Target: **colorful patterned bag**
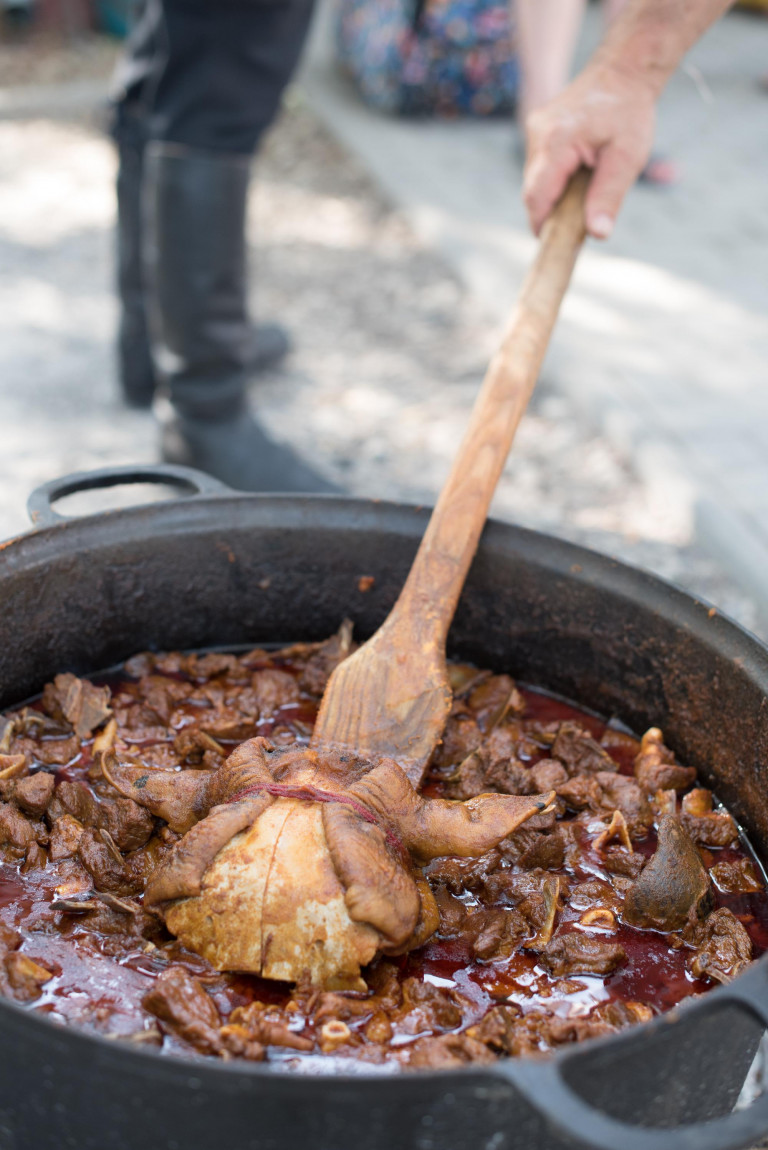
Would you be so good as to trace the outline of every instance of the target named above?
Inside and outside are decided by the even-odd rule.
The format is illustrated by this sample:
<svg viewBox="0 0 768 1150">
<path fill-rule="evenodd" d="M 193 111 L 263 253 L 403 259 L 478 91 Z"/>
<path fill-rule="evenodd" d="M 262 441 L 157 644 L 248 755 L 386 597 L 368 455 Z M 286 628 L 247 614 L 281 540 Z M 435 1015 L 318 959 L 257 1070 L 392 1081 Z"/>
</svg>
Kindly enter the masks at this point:
<svg viewBox="0 0 768 1150">
<path fill-rule="evenodd" d="M 508 0 L 338 0 L 337 46 L 340 63 L 351 76 L 365 101 L 380 110 L 399 114 L 478 115 L 509 114 L 514 108 L 518 77 Z"/>
</svg>

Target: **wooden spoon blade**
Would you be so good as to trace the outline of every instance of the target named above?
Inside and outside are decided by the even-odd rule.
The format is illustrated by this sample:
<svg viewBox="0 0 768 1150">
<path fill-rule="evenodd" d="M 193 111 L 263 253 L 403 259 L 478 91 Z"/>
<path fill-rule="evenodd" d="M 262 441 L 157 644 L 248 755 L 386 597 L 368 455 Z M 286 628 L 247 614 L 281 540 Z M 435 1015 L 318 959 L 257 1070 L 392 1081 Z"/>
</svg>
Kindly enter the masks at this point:
<svg viewBox="0 0 768 1150">
<path fill-rule="evenodd" d="M 453 699 L 444 659 L 431 646 L 424 652 L 428 661 L 419 658 L 412 645 L 397 639 L 393 629 L 385 624 L 372 638 L 336 667 L 326 688 L 310 745 L 315 749 L 343 749 L 374 762 L 390 757 L 400 765 L 415 787 L 420 785 L 428 761 L 443 732 Z"/>
</svg>

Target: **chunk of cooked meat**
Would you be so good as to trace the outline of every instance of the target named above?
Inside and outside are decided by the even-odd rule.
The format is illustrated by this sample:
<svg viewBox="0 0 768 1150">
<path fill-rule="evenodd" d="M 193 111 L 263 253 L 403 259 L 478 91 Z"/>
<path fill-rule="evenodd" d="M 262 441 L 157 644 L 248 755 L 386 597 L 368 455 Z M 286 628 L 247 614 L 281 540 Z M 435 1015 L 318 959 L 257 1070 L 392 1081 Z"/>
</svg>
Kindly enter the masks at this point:
<svg viewBox="0 0 768 1150">
<path fill-rule="evenodd" d="M 183 729 L 174 737 L 173 746 L 174 750 L 183 761 L 193 765 L 204 763 L 205 755 L 211 752 L 215 755 L 219 765 L 227 755 L 224 749 L 211 735 L 197 727 Z"/>
<path fill-rule="evenodd" d="M 746 857 L 731 862 L 727 861 L 720 862 L 711 867 L 709 873 L 718 890 L 727 893 L 743 894 L 748 893 L 755 893 L 763 889 L 763 884 L 752 861 Z"/>
<path fill-rule="evenodd" d="M 499 861 L 503 860 L 513 865 L 517 863 L 529 848 L 539 841 L 542 831 L 529 829 L 530 820 L 523 827 L 506 838 L 499 844 L 498 853 Z"/>
<path fill-rule="evenodd" d="M 471 940 L 471 949 L 474 956 L 481 961 L 486 961 L 511 954 L 518 948 L 520 942 L 529 934 L 531 927 L 526 918 L 516 910 L 498 907 L 492 907 L 469 914 L 462 926 L 463 935 Z"/>
<path fill-rule="evenodd" d="M 521 1015 L 520 1007 L 509 1001 L 491 1008 L 485 1015 L 480 1022 L 471 1026 L 464 1032 L 468 1038 L 481 1042 L 491 1049 L 501 1054 L 511 1054 L 513 1047 L 516 1024 Z"/>
<path fill-rule="evenodd" d="M 416 978 L 406 978 L 402 985 L 402 1004 L 399 1011 L 401 1028 L 404 1033 L 418 1034 L 426 1029 L 435 1030 L 450 1030 L 459 1026 L 462 1020 L 462 1013 L 454 995 L 451 991 Z"/>
<path fill-rule="evenodd" d="M 605 907 L 615 910 L 619 908 L 621 900 L 611 885 L 602 879 L 591 879 L 572 886 L 569 900 L 572 907 L 579 910 L 584 910 L 596 907 Z"/>
<path fill-rule="evenodd" d="M 500 761 L 505 761 L 518 758 L 518 750 L 522 733 L 520 723 L 514 720 L 509 719 L 493 727 L 485 736 L 482 743 L 483 752 L 488 765 L 492 766 Z"/>
<path fill-rule="evenodd" d="M 264 669 L 254 673 L 252 677 L 252 687 L 259 710 L 259 714 L 268 716 L 281 707 L 298 701 L 300 696 L 299 684 L 295 676 L 278 669 Z"/>
<path fill-rule="evenodd" d="M 693 840 L 706 846 L 724 847 L 738 840 L 738 830 L 732 817 L 726 811 L 714 811 L 712 792 L 704 788 L 696 788 L 685 795 L 682 800 L 681 821 Z"/>
<path fill-rule="evenodd" d="M 3 797 L 8 799 L 14 803 L 26 814 L 36 819 L 41 819 L 45 813 L 53 795 L 55 782 L 53 775 L 43 771 L 39 771 L 26 777 L 11 780 Z"/>
<path fill-rule="evenodd" d="M 92 878 L 95 890 L 116 893 L 130 893 L 131 885 L 123 861 L 103 832 L 86 827 L 80 836 L 77 848 L 77 857 Z"/>
<path fill-rule="evenodd" d="M 438 885 L 433 891 L 439 914 L 439 923 L 438 932 L 443 937 L 456 937 L 463 931 L 467 918 L 468 912 L 464 903 L 448 890 L 446 886 Z"/>
<path fill-rule="evenodd" d="M 694 929 L 692 937 L 697 950 L 690 964 L 691 971 L 695 977 L 706 977 L 724 983 L 728 982 L 744 971 L 752 960 L 752 943 L 745 928 L 728 908 L 721 907 L 709 914 L 705 920 Z"/>
<path fill-rule="evenodd" d="M 331 674 L 338 664 L 354 652 L 356 646 L 352 638 L 353 627 L 350 620 L 345 620 L 336 635 L 316 646 L 305 663 L 299 680 L 301 688 L 314 695 L 321 696 L 324 692 Z"/>
<path fill-rule="evenodd" d="M 140 680 L 140 694 L 144 704 L 141 710 L 141 716 L 144 721 L 151 724 L 154 718 L 164 725 L 169 723 L 176 704 L 194 693 L 188 683 L 166 678 L 159 675 L 148 675 Z"/>
<path fill-rule="evenodd" d="M 37 842 L 33 842 L 28 844 L 25 851 L 24 860 L 21 866 L 21 873 L 25 874 L 32 870 L 41 869 L 45 869 L 48 861 L 48 855 L 46 849 Z"/>
<path fill-rule="evenodd" d="M 38 840 L 47 841 L 47 837 L 44 826 L 29 819 L 14 804 L 0 802 L 0 844 L 8 844 L 13 847 L 23 850 L 31 843 Z"/>
<path fill-rule="evenodd" d="M 653 821 L 653 812 L 646 796 L 637 781 L 615 772 L 598 772 L 594 777 L 601 787 L 602 796 L 600 801 L 603 808 L 610 811 L 619 810 L 626 821 L 631 836 L 635 838 L 644 838 Z"/>
<path fill-rule="evenodd" d="M 648 1021 L 655 1015 L 653 1010 L 647 1003 L 617 1000 L 599 1004 L 590 1014 L 590 1018 L 602 1020 L 610 1025 L 613 1029 L 620 1030 L 635 1023 Z"/>
<path fill-rule="evenodd" d="M 522 698 L 513 681 L 507 674 L 489 676 L 470 691 L 468 698 L 468 705 L 475 715 L 479 724 L 484 731 L 490 731 L 501 723 L 508 714 L 519 713 L 524 706 Z"/>
<path fill-rule="evenodd" d="M 203 1053 L 214 1054 L 221 1052 L 223 1044 L 220 1033 L 221 1019 L 213 999 L 207 994 L 200 982 L 179 966 L 173 966 L 161 974 L 142 1000 L 144 1008 L 159 1019 L 161 1023 Z"/>
<path fill-rule="evenodd" d="M 438 859 L 430 864 L 425 871 L 431 881 L 443 882 L 452 894 L 459 894 L 466 890 L 473 890 L 482 886 L 487 876 L 496 871 L 501 861 L 500 850 L 494 849 L 476 858 L 462 859 L 450 857 Z"/>
<path fill-rule="evenodd" d="M 572 777 L 566 782 L 557 786 L 556 793 L 565 803 L 568 809 L 577 811 L 588 809 L 595 811 L 601 810 L 603 795 L 602 789 L 596 778 L 585 775 L 577 775 Z"/>
<path fill-rule="evenodd" d="M 485 899 L 494 903 L 498 902 L 507 905 L 516 905 L 532 895 L 542 895 L 553 877 L 542 869 L 516 871 L 501 869 L 483 877 L 478 885 Z M 564 893 L 568 881 L 561 875 Z"/>
<path fill-rule="evenodd" d="M 553 758 L 562 762 L 571 775 L 589 774 L 602 771 L 616 771 L 617 765 L 604 748 L 591 737 L 589 733 L 571 722 L 562 722 L 559 727 L 551 752 Z"/>
<path fill-rule="evenodd" d="M 519 905 L 518 909 L 531 923 L 536 929 L 536 934 L 524 944 L 526 948 L 540 951 L 548 945 L 553 935 L 557 914 L 560 909 L 560 901 L 567 889 L 567 881 L 559 876 L 548 875 L 544 880 L 540 891 L 527 896 Z"/>
<path fill-rule="evenodd" d="M 65 779 L 59 783 L 49 804 L 47 812 L 50 820 L 54 821 L 63 814 L 67 813 L 73 816 L 83 826 L 95 827 L 99 820 L 99 803 L 92 791 L 83 781 L 70 781 Z"/>
<path fill-rule="evenodd" d="M 490 788 L 487 776 L 487 767 L 481 751 L 479 749 L 470 753 L 460 764 L 450 779 L 450 794 L 452 798 L 461 800 L 472 797 Z M 494 787 L 493 789 L 506 790 L 502 787 L 498 788 Z"/>
<path fill-rule="evenodd" d="M 442 738 L 433 755 L 433 761 L 438 769 L 447 767 L 463 762 L 469 754 L 480 747 L 482 740 L 482 733 L 475 719 L 469 716 L 463 711 L 459 714 L 449 716 Z"/>
<path fill-rule="evenodd" d="M 72 762 L 80 752 L 81 744 L 78 736 L 72 735 L 71 737 L 62 739 L 46 739 L 37 744 L 36 751 L 36 757 L 43 764 L 51 766 L 61 766 Z"/>
<path fill-rule="evenodd" d="M 561 786 L 566 783 L 569 777 L 566 769 L 563 764 L 554 759 L 544 759 L 532 767 L 529 772 L 534 786 L 534 790 L 539 792 L 551 790 L 556 790 Z"/>
<path fill-rule="evenodd" d="M 263 1003 L 257 1001 L 236 1009 L 230 1017 L 230 1024 L 234 1024 L 244 1029 L 250 1042 L 258 1043 L 261 1047 L 276 1046 L 302 1051 L 311 1051 L 314 1045 L 312 1040 L 289 1028 L 282 1017 L 281 1012 Z"/>
<path fill-rule="evenodd" d="M 549 833 L 539 832 L 536 839 L 520 856 L 518 860 L 519 865 L 527 869 L 533 869 L 538 868 L 555 870 L 564 867 L 566 843 L 564 835 L 557 830 Z"/>
<path fill-rule="evenodd" d="M 407 1064 L 414 1068 L 431 1069 L 450 1069 L 471 1063 L 487 1063 L 495 1060 L 495 1056 L 486 1044 L 465 1034 L 447 1034 L 434 1037 L 421 1038 L 411 1046 Z"/>
<path fill-rule="evenodd" d="M 81 838 L 85 828 L 75 817 L 69 814 L 64 814 L 54 821 L 49 835 L 49 854 L 52 862 L 56 862 L 75 855 Z"/>
<path fill-rule="evenodd" d="M 613 847 L 606 850 L 602 855 L 602 865 L 604 870 L 611 874 L 626 876 L 632 879 L 636 879 L 644 868 L 648 860 L 644 855 L 638 852 L 629 853 L 619 848 Z"/>
<path fill-rule="evenodd" d="M 541 961 L 554 976 L 577 974 L 609 974 L 626 961 L 626 953 L 620 944 L 598 937 L 578 932 L 573 931 L 566 933 L 557 933 L 541 953 Z"/>
<path fill-rule="evenodd" d="M 22 942 L 22 936 L 17 930 L 0 921 L 0 955 L 4 955 L 10 951 L 17 950 L 20 946 Z"/>
<path fill-rule="evenodd" d="M 70 725 L 78 739 L 87 738 L 112 715 L 110 704 L 111 695 L 108 687 L 97 687 L 88 681 L 67 673 L 56 676 L 52 684 L 47 685 L 43 693 L 42 704 L 45 711 L 54 718 L 63 719 Z"/>
<path fill-rule="evenodd" d="M 147 843 L 153 833 L 155 821 L 150 812 L 130 798 L 122 796 L 116 796 L 103 801 L 100 805 L 98 825 L 109 833 L 120 850 L 126 852 L 138 849 Z"/>
<path fill-rule="evenodd" d="M 625 921 L 634 926 L 672 932 L 681 929 L 691 917 L 701 917 L 709 910 L 712 903 L 712 893 L 709 878 L 698 851 L 676 816 L 665 815 L 659 824 L 657 850 L 625 897 L 623 914 Z"/>
<path fill-rule="evenodd" d="M 240 668 L 237 658 L 230 654 L 215 652 L 209 652 L 203 655 L 192 654 L 185 657 L 183 666 L 187 674 L 193 679 L 199 681 L 203 680 L 207 681 L 226 674 L 236 675 Z"/>
<path fill-rule="evenodd" d="M 43 985 L 53 977 L 53 973 L 40 963 L 18 950 L 14 950 L 4 956 L 3 963 L 13 997 L 20 1001 L 25 1002 L 33 1001 L 41 996 Z"/>
<path fill-rule="evenodd" d="M 524 1056 L 539 1055 L 566 1043 L 574 1042 L 611 1033 L 614 1028 L 606 1021 L 597 1017 L 561 1017 L 547 1010 L 537 1009 L 528 1012 L 509 1026 L 506 1053 L 512 1056 Z"/>
<path fill-rule="evenodd" d="M 695 769 L 683 767 L 676 762 L 674 755 L 664 744 L 662 733 L 658 728 L 650 728 L 642 737 L 640 750 L 635 759 L 634 772 L 639 783 L 647 794 L 652 795 L 661 790 L 683 790 L 693 782 L 696 776 Z"/>
<path fill-rule="evenodd" d="M 497 760 L 485 770 L 484 789 L 492 790 L 502 793 L 518 795 L 531 795 L 538 792 L 532 771 L 515 758 Z"/>
</svg>

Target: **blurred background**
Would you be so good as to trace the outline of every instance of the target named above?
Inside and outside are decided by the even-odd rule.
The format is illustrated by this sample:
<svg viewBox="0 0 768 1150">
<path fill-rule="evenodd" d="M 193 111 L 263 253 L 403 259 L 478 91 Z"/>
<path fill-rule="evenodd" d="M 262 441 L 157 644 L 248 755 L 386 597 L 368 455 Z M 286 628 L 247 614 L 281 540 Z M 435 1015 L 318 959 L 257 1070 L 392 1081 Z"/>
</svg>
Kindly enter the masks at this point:
<svg viewBox="0 0 768 1150">
<path fill-rule="evenodd" d="M 661 100 L 658 147 L 675 161 L 679 177 L 669 186 L 637 185 L 610 242 L 584 251 L 539 387 L 518 435 L 493 511 L 498 516 L 565 536 L 663 574 L 768 637 L 768 140 L 768 18 L 758 4 L 733 10 L 695 48 Z M 356 495 L 430 502 L 446 475 L 483 372 L 535 247 L 521 206 L 522 146 L 512 114 L 391 114 L 338 64 L 334 0 L 322 0 L 300 70 L 257 161 L 249 223 L 255 310 L 289 327 L 296 349 L 281 369 L 258 376 L 252 402 L 274 438 L 293 444 L 332 480 Z M 158 456 L 152 413 L 125 409 L 118 397 L 114 357 L 117 306 L 114 291 L 115 155 L 105 130 L 109 79 L 133 12 L 130 0 L 0 0 L 0 539 L 26 529 L 24 502 L 34 485 L 63 473 L 119 462 L 153 462 Z M 601 35 L 600 13 L 590 4 L 575 63 L 585 60 Z"/>
</svg>

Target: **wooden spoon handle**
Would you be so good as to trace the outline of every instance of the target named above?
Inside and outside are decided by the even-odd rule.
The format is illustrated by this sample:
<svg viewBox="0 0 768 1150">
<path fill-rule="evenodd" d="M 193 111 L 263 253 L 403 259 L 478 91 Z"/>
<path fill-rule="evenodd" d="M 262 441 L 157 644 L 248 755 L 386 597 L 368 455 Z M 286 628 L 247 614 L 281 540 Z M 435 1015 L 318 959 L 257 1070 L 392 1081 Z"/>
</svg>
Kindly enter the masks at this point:
<svg viewBox="0 0 768 1150">
<path fill-rule="evenodd" d="M 418 620 L 419 640 L 444 644 L 470 564 L 476 550 L 490 504 L 518 426 L 534 388 L 562 300 L 566 290 L 585 234 L 584 203 L 590 174 L 582 169 L 572 178 L 564 194 L 544 226 L 536 259 L 524 282 L 501 346 L 489 366 L 459 452 L 433 513 L 405 585 L 388 623 L 396 628 L 398 620 Z"/>
</svg>

